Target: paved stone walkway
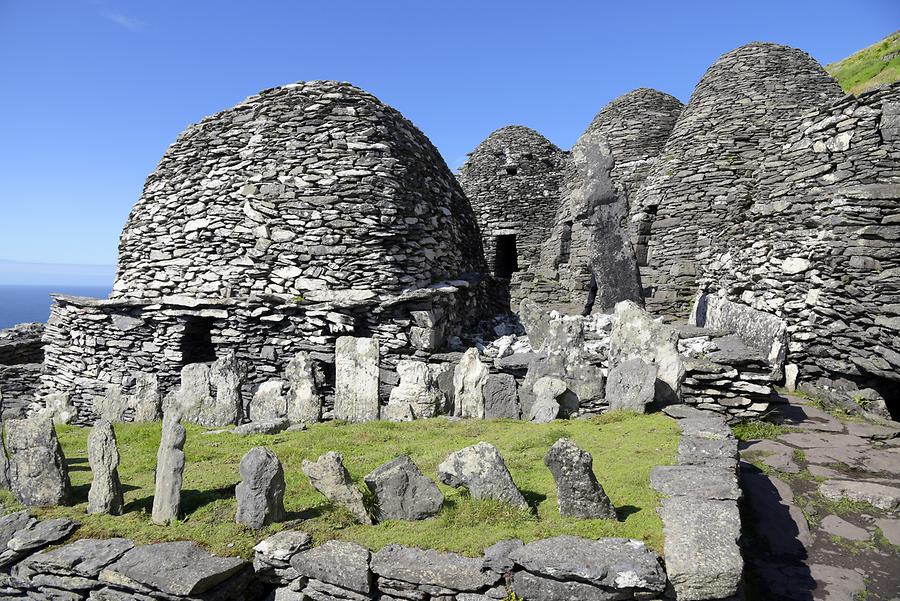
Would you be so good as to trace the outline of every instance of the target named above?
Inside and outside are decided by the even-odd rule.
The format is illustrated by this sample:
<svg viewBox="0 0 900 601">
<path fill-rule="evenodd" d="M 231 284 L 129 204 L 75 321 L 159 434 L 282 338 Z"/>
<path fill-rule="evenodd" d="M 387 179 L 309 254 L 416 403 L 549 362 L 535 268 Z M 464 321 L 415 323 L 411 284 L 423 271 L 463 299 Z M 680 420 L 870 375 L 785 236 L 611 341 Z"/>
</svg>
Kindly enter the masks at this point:
<svg viewBox="0 0 900 601">
<path fill-rule="evenodd" d="M 748 567 L 747 600 L 900 601 L 900 423 L 893 427 L 840 420 L 800 398 L 789 396 L 784 404 L 777 405 L 774 419 L 793 430 L 774 439 L 741 442 L 740 478 L 744 496 L 744 555 Z"/>
</svg>

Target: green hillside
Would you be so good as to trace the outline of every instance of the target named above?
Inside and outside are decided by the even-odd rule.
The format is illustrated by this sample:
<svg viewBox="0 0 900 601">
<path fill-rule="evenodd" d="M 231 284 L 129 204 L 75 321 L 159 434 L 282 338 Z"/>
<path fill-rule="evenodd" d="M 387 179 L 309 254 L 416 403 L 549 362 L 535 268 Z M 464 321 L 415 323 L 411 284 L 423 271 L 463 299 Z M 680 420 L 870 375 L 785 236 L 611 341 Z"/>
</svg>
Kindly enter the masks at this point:
<svg viewBox="0 0 900 601">
<path fill-rule="evenodd" d="M 845 91 L 857 94 L 874 87 L 900 80 L 900 30 L 873 45 L 866 48 L 854 54 L 849 57 L 826 66 L 826 70 L 835 78 Z"/>
</svg>

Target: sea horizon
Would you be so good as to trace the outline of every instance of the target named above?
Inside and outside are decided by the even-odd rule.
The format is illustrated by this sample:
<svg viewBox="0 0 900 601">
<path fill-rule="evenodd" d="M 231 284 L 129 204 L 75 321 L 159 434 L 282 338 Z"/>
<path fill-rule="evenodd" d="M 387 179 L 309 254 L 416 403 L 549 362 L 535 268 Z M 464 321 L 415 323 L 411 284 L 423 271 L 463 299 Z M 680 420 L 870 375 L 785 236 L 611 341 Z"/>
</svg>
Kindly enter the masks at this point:
<svg viewBox="0 0 900 601">
<path fill-rule="evenodd" d="M 52 302 L 50 295 L 56 293 L 97 298 L 107 298 L 111 290 L 111 286 L 95 285 L 60 284 L 56 285 L 36 284 L 0 284 L 0 329 L 9 328 L 19 323 L 46 322 L 49 316 Z"/>
</svg>

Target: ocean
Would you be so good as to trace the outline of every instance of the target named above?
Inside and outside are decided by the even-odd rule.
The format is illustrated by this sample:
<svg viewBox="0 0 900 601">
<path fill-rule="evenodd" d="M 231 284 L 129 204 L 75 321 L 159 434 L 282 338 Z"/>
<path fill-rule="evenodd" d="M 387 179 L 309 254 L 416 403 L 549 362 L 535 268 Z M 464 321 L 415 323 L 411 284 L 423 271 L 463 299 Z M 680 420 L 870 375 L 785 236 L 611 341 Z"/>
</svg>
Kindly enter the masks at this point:
<svg viewBox="0 0 900 601">
<path fill-rule="evenodd" d="M 46 322 L 49 316 L 51 302 L 50 293 L 60 293 L 98 298 L 107 298 L 111 290 L 110 286 L 88 286 L 66 285 L 51 286 L 43 285 L 0 285 L 0 329 L 7 328 L 19 323 L 30 322 Z"/>
</svg>

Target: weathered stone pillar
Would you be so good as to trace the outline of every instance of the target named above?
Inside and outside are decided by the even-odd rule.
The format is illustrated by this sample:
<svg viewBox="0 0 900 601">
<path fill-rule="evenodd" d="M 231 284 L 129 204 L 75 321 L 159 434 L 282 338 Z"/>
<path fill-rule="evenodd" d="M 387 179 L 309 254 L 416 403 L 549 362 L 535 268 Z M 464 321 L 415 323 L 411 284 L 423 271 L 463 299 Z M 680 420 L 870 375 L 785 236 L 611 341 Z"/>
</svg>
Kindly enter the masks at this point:
<svg viewBox="0 0 900 601">
<path fill-rule="evenodd" d="M 593 473 L 591 454 L 581 449 L 571 439 L 559 438 L 543 459 L 545 464 L 550 470 L 556 483 L 559 510 L 561 515 L 585 519 L 599 518 L 604 519 L 616 519 L 616 513 L 609 499 Z"/>
<path fill-rule="evenodd" d="M 157 456 L 155 491 L 151 518 L 154 523 L 164 525 L 178 519 L 180 511 L 181 492 L 185 455 L 183 450 L 186 438 L 186 431 L 180 422 L 181 416 L 177 411 L 170 411 L 164 414 L 161 440 Z"/>
<path fill-rule="evenodd" d="M 115 433 L 112 424 L 107 419 L 100 419 L 93 427 L 88 438 L 88 459 L 93 477 L 88 497 L 87 514 L 106 513 L 114 515 L 122 515 L 124 507 L 123 492 L 117 469 L 120 460 Z"/>
<path fill-rule="evenodd" d="M 379 385 L 379 344 L 375 338 L 360 338 L 345 336 L 337 338 L 335 349 L 335 362 L 336 374 L 334 412 L 335 418 L 355 422 L 361 422 L 379 419 L 378 389 Z"/>
<path fill-rule="evenodd" d="M 283 500 L 285 488 L 284 474 L 281 462 L 275 454 L 264 447 L 256 447 L 247 452 L 240 462 L 241 481 L 235 489 L 237 503 L 236 522 L 258 530 L 274 522 L 282 521 L 285 516 Z"/>
<path fill-rule="evenodd" d="M 454 415 L 459 417 L 468 418 L 485 419 L 485 401 L 483 391 L 484 386 L 489 373 L 488 367 L 480 360 L 478 350 L 470 347 L 463 355 L 454 371 L 454 393 L 455 400 Z"/>
<path fill-rule="evenodd" d="M 53 423 L 49 417 L 37 416 L 29 419 L 8 421 L 6 429 L 6 446 L 9 453 L 9 478 L 12 492 L 23 505 L 33 506 L 67 505 L 71 500 L 71 487 L 65 463 L 65 457 L 58 441 Z"/>
<path fill-rule="evenodd" d="M 322 398 L 318 391 L 313 361 L 306 352 L 301 351 L 294 356 L 285 368 L 284 376 L 287 381 L 289 388 L 287 403 L 287 418 L 294 423 L 313 423 L 321 420 L 322 406 Z"/>
</svg>

